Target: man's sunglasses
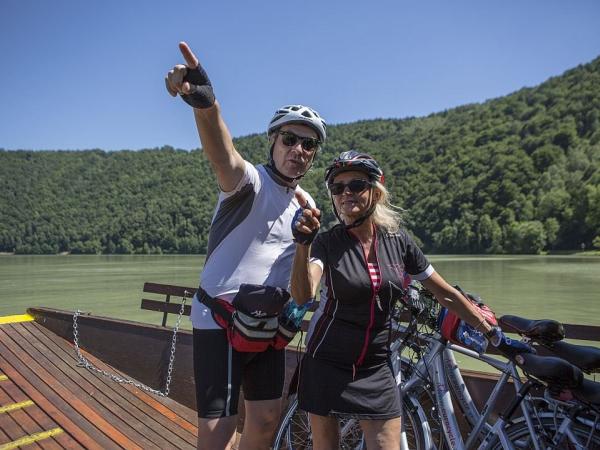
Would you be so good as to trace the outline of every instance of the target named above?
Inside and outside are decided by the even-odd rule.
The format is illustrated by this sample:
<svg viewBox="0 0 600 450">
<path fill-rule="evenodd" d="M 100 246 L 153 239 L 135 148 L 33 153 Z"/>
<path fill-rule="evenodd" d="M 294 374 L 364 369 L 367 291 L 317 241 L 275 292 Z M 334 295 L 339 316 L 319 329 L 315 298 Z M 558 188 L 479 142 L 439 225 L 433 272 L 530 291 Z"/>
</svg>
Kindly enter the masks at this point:
<svg viewBox="0 0 600 450">
<path fill-rule="evenodd" d="M 291 147 L 295 146 L 300 139 L 302 149 L 306 151 L 314 151 L 320 146 L 321 142 L 317 139 L 309 137 L 302 137 L 288 131 L 279 131 L 279 133 L 282 137 L 282 143 L 286 146 Z"/>
<path fill-rule="evenodd" d="M 373 185 L 369 181 L 361 179 L 355 179 L 347 183 L 332 183 L 328 185 L 331 194 L 337 196 L 343 194 L 343 193 L 347 187 L 350 192 L 356 194 L 360 193 L 364 191 Z"/>
</svg>

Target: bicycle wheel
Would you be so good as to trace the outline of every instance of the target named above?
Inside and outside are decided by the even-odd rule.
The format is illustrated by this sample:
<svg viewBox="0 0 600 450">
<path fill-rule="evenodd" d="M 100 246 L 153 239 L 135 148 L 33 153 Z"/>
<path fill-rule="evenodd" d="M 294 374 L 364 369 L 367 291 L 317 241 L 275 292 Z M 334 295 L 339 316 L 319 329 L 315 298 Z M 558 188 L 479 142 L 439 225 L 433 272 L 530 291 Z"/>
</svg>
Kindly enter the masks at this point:
<svg viewBox="0 0 600 450">
<path fill-rule="evenodd" d="M 534 448 L 533 442 L 534 438 L 543 448 L 553 448 L 571 450 L 579 450 L 583 449 L 596 450 L 600 450 L 600 435 L 599 430 L 593 431 L 591 428 L 579 423 L 571 423 L 571 429 L 582 447 L 572 442 L 565 436 L 562 442 L 557 445 L 551 441 L 561 423 L 562 417 L 555 418 L 554 416 L 547 415 L 535 420 L 536 435 L 532 434 L 522 417 L 510 425 L 506 427 L 506 432 L 509 439 L 516 449 L 530 449 Z M 499 450 L 503 449 L 502 445 L 496 436 L 487 447 L 488 450 Z"/>
<path fill-rule="evenodd" d="M 274 450 L 299 450 L 312 449 L 312 440 L 309 421 L 307 413 L 298 409 L 298 402 L 295 395 L 288 407 L 277 432 L 273 447 Z M 425 431 L 428 427 L 426 414 L 422 407 L 416 402 L 410 398 L 404 398 L 403 403 L 403 414 L 402 433 L 403 447 L 418 450 L 428 450 L 434 446 L 427 444 Z M 362 450 L 366 449 L 362 431 L 357 420 L 353 419 L 342 419 L 340 423 L 341 449 L 348 450 Z"/>
<path fill-rule="evenodd" d="M 312 449 L 312 439 L 308 414 L 298 408 L 298 402 L 295 394 L 291 400 L 281 422 L 274 441 L 273 448 L 275 450 L 283 449 L 288 450 L 303 450 Z M 340 448 L 344 450 L 365 450 L 363 434 L 361 429 L 357 420 L 351 419 L 342 419 L 340 422 L 340 433 L 341 439 Z"/>
<path fill-rule="evenodd" d="M 424 409 L 418 402 L 408 396 L 404 396 L 403 401 L 402 431 L 401 442 L 401 448 L 404 449 L 428 450 L 435 447 L 431 441 L 430 430 L 427 416 Z"/>
</svg>

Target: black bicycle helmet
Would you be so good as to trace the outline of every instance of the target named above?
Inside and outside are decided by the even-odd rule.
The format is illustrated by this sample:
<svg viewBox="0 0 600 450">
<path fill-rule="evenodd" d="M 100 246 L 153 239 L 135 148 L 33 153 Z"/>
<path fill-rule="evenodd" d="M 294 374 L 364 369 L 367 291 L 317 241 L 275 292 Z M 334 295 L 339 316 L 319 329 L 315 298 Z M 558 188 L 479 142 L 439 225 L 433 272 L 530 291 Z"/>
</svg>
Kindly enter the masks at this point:
<svg viewBox="0 0 600 450">
<path fill-rule="evenodd" d="M 384 183 L 384 177 L 383 172 L 376 160 L 369 155 L 355 150 L 350 150 L 341 153 L 327 168 L 325 172 L 325 181 L 328 188 L 338 174 L 347 171 L 359 171 L 365 173 L 371 182 L 377 182 Z M 370 207 L 363 215 L 350 224 L 345 224 L 338 212 L 333 201 L 333 196 L 331 196 L 333 211 L 340 223 L 344 225 L 347 230 L 361 225 L 367 218 L 373 214 L 377 205 L 373 200 L 372 189 L 370 192 Z"/>
<path fill-rule="evenodd" d="M 349 150 L 341 153 L 328 167 L 325 172 L 325 180 L 327 184 L 332 183 L 334 178 L 341 172 L 350 171 L 359 171 L 365 173 L 371 181 L 385 182 L 383 172 L 376 160 L 371 157 L 370 155 L 353 150 Z"/>
</svg>

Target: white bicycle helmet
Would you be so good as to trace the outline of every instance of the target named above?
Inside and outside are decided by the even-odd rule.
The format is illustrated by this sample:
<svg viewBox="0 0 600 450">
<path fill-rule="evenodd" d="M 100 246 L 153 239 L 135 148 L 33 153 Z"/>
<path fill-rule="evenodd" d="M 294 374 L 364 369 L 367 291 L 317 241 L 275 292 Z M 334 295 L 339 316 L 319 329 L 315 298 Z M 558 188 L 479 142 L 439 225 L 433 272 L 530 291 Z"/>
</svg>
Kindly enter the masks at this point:
<svg viewBox="0 0 600 450">
<path fill-rule="evenodd" d="M 310 127 L 316 131 L 322 144 L 326 139 L 326 124 L 325 122 L 316 111 L 309 107 L 301 105 L 286 105 L 277 110 L 268 125 L 268 134 L 285 124 L 289 124 L 293 123 L 305 125 Z"/>
</svg>

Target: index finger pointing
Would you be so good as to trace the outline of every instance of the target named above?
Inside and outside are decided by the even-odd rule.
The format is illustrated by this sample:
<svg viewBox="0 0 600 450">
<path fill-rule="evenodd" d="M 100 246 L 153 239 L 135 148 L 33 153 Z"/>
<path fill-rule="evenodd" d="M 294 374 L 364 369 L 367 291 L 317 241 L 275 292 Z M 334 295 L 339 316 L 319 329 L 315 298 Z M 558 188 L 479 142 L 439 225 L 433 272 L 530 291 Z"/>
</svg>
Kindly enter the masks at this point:
<svg viewBox="0 0 600 450">
<path fill-rule="evenodd" d="M 179 42 L 179 48 L 186 62 L 187 67 L 193 69 L 198 68 L 199 62 L 197 58 L 189 47 L 186 42 Z"/>
<path fill-rule="evenodd" d="M 296 191 L 295 194 L 295 196 L 297 200 L 302 208 L 306 208 L 308 204 L 308 202 L 306 198 L 302 192 L 298 191 Z"/>
</svg>

